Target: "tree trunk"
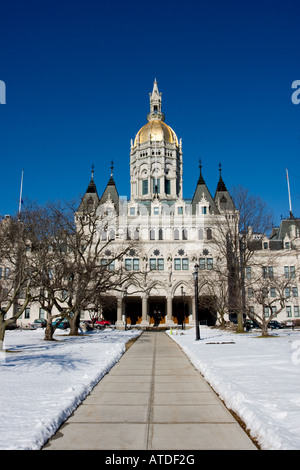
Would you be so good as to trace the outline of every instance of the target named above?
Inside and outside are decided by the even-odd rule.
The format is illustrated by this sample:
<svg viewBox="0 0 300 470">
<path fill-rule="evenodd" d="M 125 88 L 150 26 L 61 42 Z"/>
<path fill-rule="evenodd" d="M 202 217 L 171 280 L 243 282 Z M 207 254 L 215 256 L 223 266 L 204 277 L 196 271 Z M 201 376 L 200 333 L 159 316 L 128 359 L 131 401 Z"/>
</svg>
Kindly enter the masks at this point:
<svg viewBox="0 0 300 470">
<path fill-rule="evenodd" d="M 44 340 L 53 340 L 54 328 L 52 324 L 52 321 L 48 322 L 47 320 L 47 324 L 45 330 L 45 335 Z"/>
<path fill-rule="evenodd" d="M 4 345 L 5 329 L 5 320 L 3 319 L 3 315 L 0 315 L 0 350 L 2 350 L 4 349 Z"/>
<path fill-rule="evenodd" d="M 70 328 L 69 336 L 75 336 L 79 335 L 78 328 L 79 330 L 80 316 L 80 312 L 75 312 L 73 316 L 69 318 Z"/>
</svg>

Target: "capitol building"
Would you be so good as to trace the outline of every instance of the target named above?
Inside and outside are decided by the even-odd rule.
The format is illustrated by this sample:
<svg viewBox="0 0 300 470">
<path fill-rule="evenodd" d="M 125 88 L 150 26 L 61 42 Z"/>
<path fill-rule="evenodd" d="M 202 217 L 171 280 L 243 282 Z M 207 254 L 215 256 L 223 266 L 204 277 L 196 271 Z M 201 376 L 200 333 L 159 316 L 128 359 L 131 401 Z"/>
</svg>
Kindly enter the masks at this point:
<svg viewBox="0 0 300 470">
<path fill-rule="evenodd" d="M 219 166 L 219 177 L 213 194 L 207 187 L 200 160 L 198 181 L 196 179 L 193 198 L 189 200 L 183 199 L 183 154 L 182 141 L 166 122 L 162 107 L 162 95 L 155 80 L 150 99 L 150 107 L 146 123 L 131 141 L 130 156 L 130 199 L 120 198 L 114 178 L 112 161 L 110 178 L 102 193 L 97 190 L 93 175 L 82 200 L 78 212 L 87 207 L 106 216 L 106 222 L 101 229 L 101 240 L 108 245 L 103 255 L 103 262 L 115 269 L 117 263 L 122 263 L 125 272 L 134 272 L 141 275 L 129 279 L 120 290 L 107 293 L 111 301 L 103 308 L 102 315 L 119 326 L 126 324 L 145 326 L 153 325 L 170 326 L 176 324 L 195 325 L 195 269 L 199 279 L 199 317 L 202 324 L 214 325 L 222 307 L 222 299 L 227 291 L 227 304 L 225 320 L 236 321 L 235 285 L 230 286 L 231 280 L 225 250 L 227 244 L 224 227 L 230 230 L 238 225 L 239 214 L 227 189 Z M 246 239 L 255 247 L 251 265 L 246 266 L 243 284 L 243 302 L 249 312 L 264 308 L 266 316 L 270 308 L 280 310 L 280 320 L 299 318 L 298 289 L 299 257 L 299 220 L 291 218 L 281 222 L 281 227 L 273 230 L 269 239 L 263 234 L 253 234 L 250 229 Z M 289 296 L 285 309 L 280 309 L 275 302 L 262 306 L 255 303 L 251 281 L 257 269 L 267 274 L 263 278 L 269 277 L 277 270 L 292 279 L 285 293 Z M 127 241 L 132 247 L 121 260 L 109 261 Z"/>
<path fill-rule="evenodd" d="M 300 325 L 299 298 L 299 286 L 300 220 L 294 217 L 292 213 L 268 234 L 258 233 L 248 224 L 242 230 L 240 224 L 242 213 L 237 209 L 223 179 L 221 166 L 214 191 L 210 192 L 205 182 L 205 175 L 200 161 L 192 199 L 183 199 L 183 146 L 175 131 L 166 122 L 162 107 L 162 95 L 155 80 L 150 98 L 150 107 L 146 123 L 137 133 L 130 147 L 130 195 L 129 199 L 119 196 L 113 172 L 113 161 L 107 184 L 101 191 L 96 187 L 93 169 L 90 181 L 75 214 L 76 231 L 78 235 L 78 220 L 94 220 L 98 252 L 93 251 L 97 267 L 116 280 L 97 291 L 94 301 L 83 304 L 86 310 L 78 309 L 82 320 L 89 320 L 93 308 L 98 316 L 121 328 L 131 325 L 142 327 L 198 326 L 198 321 L 209 326 L 230 321 L 242 327 L 246 317 L 254 320 L 259 316 L 261 321 L 274 319 Z M 18 324 L 25 327 L 36 319 L 46 319 L 46 313 L 39 302 L 32 301 L 18 319 Z M 0 279 L 8 283 L 9 266 L 0 266 Z M 98 276 L 95 282 L 99 285 L 99 271 L 92 271 Z M 61 294 L 68 294 L 67 287 Z M 67 302 L 63 296 L 61 302 Z"/>
</svg>

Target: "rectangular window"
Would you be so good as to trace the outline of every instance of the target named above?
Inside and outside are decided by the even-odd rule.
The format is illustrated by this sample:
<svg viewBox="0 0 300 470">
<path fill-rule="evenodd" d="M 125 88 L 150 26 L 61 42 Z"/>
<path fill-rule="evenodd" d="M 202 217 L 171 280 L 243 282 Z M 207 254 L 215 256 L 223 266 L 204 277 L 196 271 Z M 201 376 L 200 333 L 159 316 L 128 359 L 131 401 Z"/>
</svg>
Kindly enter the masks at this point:
<svg viewBox="0 0 300 470">
<path fill-rule="evenodd" d="M 253 297 L 253 289 L 252 288 L 248 288 L 248 296 L 249 298 Z"/>
<path fill-rule="evenodd" d="M 154 207 L 154 212 L 153 210 L 154 215 L 159 215 L 159 207 Z"/>
<path fill-rule="evenodd" d="M 130 215 L 134 216 L 135 214 L 135 207 L 131 207 L 130 210 Z"/>
<path fill-rule="evenodd" d="M 288 266 L 284 266 L 284 272 L 285 278 L 287 278 L 288 280 L 289 276 L 289 267 Z"/>
<path fill-rule="evenodd" d="M 40 308 L 39 311 L 39 319 L 43 320 L 44 318 L 45 320 L 45 310 L 42 308 Z"/>
<path fill-rule="evenodd" d="M 277 306 L 272 306 L 271 309 L 272 316 L 275 316 L 277 313 Z"/>
<path fill-rule="evenodd" d="M 156 270 L 157 268 L 156 262 L 156 258 L 150 258 L 150 270 Z"/>
<path fill-rule="evenodd" d="M 268 318 L 270 313 L 269 308 L 270 307 L 266 306 L 264 308 L 264 314 L 265 318 Z"/>
<path fill-rule="evenodd" d="M 267 267 L 265 266 L 263 267 L 262 268 L 262 274 L 264 279 L 268 278 L 272 278 L 274 277 L 274 273 L 273 268 L 272 266 Z"/>
<path fill-rule="evenodd" d="M 160 270 L 164 270 L 164 259 L 162 258 L 163 259 L 158 259 L 157 262 L 157 269 Z"/>
<path fill-rule="evenodd" d="M 182 269 L 184 270 L 188 270 L 189 268 L 189 263 L 188 258 L 183 258 L 182 261 Z"/>
<path fill-rule="evenodd" d="M 174 269 L 177 270 L 181 270 L 181 259 L 179 258 L 175 258 L 174 261 Z"/>
<path fill-rule="evenodd" d="M 200 270 L 204 270 L 206 265 L 205 260 L 205 258 L 200 258 L 199 261 L 199 268 Z"/>
<path fill-rule="evenodd" d="M 144 180 L 142 180 L 142 194 L 144 195 L 148 194 L 148 180 L 146 179 Z"/>
<path fill-rule="evenodd" d="M 212 270 L 213 268 L 213 259 L 211 258 L 207 258 L 207 268 L 208 270 Z"/>
<path fill-rule="evenodd" d="M 0 267 L 0 280 L 2 277 L 2 267 Z"/>
<path fill-rule="evenodd" d="M 246 277 L 247 279 L 251 279 L 251 267 L 246 267 Z"/>
<path fill-rule="evenodd" d="M 157 185 L 157 192 L 159 195 L 160 191 L 160 179 L 155 179 L 151 180 L 153 181 L 153 193 L 155 193 L 156 187 Z"/>
<path fill-rule="evenodd" d="M 130 259 L 125 259 L 125 270 L 130 271 L 131 271 L 132 267 L 132 260 Z"/>
<path fill-rule="evenodd" d="M 133 259 L 133 271 L 139 271 L 139 259 Z"/>
<path fill-rule="evenodd" d="M 270 296 L 272 297 L 276 297 L 276 289 L 273 287 L 271 287 L 270 290 Z"/>
<path fill-rule="evenodd" d="M 5 268 L 4 274 L 4 278 L 7 279 L 9 278 L 10 270 L 9 268 Z"/>
<path fill-rule="evenodd" d="M 114 271 L 115 269 L 115 260 L 110 261 L 108 260 L 109 261 L 108 268 L 109 271 Z"/>
<path fill-rule="evenodd" d="M 285 297 L 288 298 L 290 297 L 290 288 L 286 288 L 284 289 L 285 295 Z"/>
<path fill-rule="evenodd" d="M 292 317 L 292 308 L 291 306 L 287 306 L 286 309 L 286 316 L 288 317 Z"/>
<path fill-rule="evenodd" d="M 295 278 L 295 266 L 284 266 L 284 272 L 285 278 L 289 279 L 290 278 Z"/>
<path fill-rule="evenodd" d="M 171 193 L 171 181 L 167 179 L 165 179 L 165 193 L 168 195 L 172 194 Z"/>
<path fill-rule="evenodd" d="M 201 210 L 202 214 L 205 214 L 203 215 L 207 214 L 207 207 L 206 206 L 202 206 Z"/>
<path fill-rule="evenodd" d="M 155 230 L 154 229 L 150 229 L 150 240 L 155 240 Z"/>
<path fill-rule="evenodd" d="M 268 268 L 268 277 L 270 278 L 274 278 L 274 273 L 273 268 L 274 267 L 270 266 Z"/>
<path fill-rule="evenodd" d="M 298 297 L 298 288 L 296 287 L 292 287 L 292 292 L 294 297 Z"/>
<path fill-rule="evenodd" d="M 30 308 L 25 308 L 25 312 L 24 317 L 25 319 L 29 319 L 30 317 Z"/>
<path fill-rule="evenodd" d="M 183 207 L 178 207 L 177 210 L 178 215 L 182 215 L 183 213 Z"/>
<path fill-rule="evenodd" d="M 290 276 L 291 278 L 295 278 L 295 266 L 290 266 Z"/>
<path fill-rule="evenodd" d="M 299 306 L 294 306 L 294 315 L 295 317 L 299 317 Z"/>
</svg>

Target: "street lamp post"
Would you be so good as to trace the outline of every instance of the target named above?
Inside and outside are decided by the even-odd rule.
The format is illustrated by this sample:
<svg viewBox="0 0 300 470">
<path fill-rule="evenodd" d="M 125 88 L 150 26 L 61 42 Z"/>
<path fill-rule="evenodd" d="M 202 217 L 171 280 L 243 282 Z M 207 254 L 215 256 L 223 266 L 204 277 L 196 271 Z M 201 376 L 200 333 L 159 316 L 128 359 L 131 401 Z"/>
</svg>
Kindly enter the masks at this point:
<svg viewBox="0 0 300 470">
<path fill-rule="evenodd" d="M 183 286 L 181 286 L 181 294 L 183 301 L 183 315 L 182 326 L 182 330 L 186 329 L 185 328 L 185 294 Z"/>
<path fill-rule="evenodd" d="M 127 330 L 127 314 L 126 309 L 125 300 L 127 296 L 127 287 L 125 287 L 123 295 L 124 303 L 124 307 L 123 305 L 124 310 L 125 322 L 125 330 Z"/>
<path fill-rule="evenodd" d="M 198 296 L 198 273 L 199 265 L 197 264 L 196 263 L 194 267 L 195 271 L 193 272 L 193 276 L 195 284 L 195 320 L 196 336 L 195 340 L 197 341 L 200 340 L 200 336 L 199 317 Z"/>
</svg>

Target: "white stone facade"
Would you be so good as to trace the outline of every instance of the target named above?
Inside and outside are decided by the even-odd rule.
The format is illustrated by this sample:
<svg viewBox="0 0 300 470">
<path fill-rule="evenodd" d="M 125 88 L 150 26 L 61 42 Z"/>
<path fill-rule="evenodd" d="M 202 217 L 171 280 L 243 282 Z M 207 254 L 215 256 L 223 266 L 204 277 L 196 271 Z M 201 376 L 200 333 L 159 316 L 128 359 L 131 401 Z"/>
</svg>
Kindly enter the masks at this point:
<svg viewBox="0 0 300 470">
<path fill-rule="evenodd" d="M 100 199 L 98 195 L 93 177 L 82 200 L 107 216 L 107 223 L 100 235 L 102 241 L 112 240 L 106 255 L 109 262 L 110 253 L 129 240 L 133 240 L 133 250 L 120 261 L 125 271 L 135 271 L 140 274 L 136 282 L 130 281 L 121 292 L 110 292 L 115 299 L 114 311 L 102 313 L 118 325 L 123 327 L 125 322 L 145 326 L 157 323 L 163 326 L 170 326 L 177 323 L 194 324 L 195 316 L 195 284 L 193 279 L 194 265 L 199 265 L 199 295 L 209 298 L 220 295 L 226 281 L 220 274 L 223 265 L 226 269 L 226 260 L 214 240 L 218 239 L 221 225 L 235 223 L 239 216 L 223 181 L 220 170 L 219 180 L 213 197 L 204 182 L 201 163 L 199 177 L 192 200 L 183 200 L 182 175 L 183 157 L 181 141 L 170 126 L 165 123 L 165 117 L 162 111 L 162 98 L 155 80 L 150 99 L 150 111 L 147 117 L 148 122 L 138 132 L 130 147 L 130 171 L 131 193 L 129 200 L 119 198 L 112 170 L 110 179 Z M 255 312 L 261 308 L 253 296 L 255 272 L 257 280 L 263 267 L 272 268 L 274 273 L 281 272 L 283 277 L 288 275 L 292 278 L 288 300 L 278 316 L 279 321 L 300 319 L 298 295 L 299 281 L 299 253 L 300 243 L 299 220 L 291 218 L 284 223 L 268 238 L 249 233 L 247 239 L 256 242 L 257 246 L 245 273 L 245 304 Z M 37 305 L 31 305 L 17 322 L 24 325 L 44 316 Z M 206 306 L 200 313 L 200 320 L 212 325 L 216 320 L 210 309 Z M 207 288 L 209 283 L 214 286 L 214 292 Z M 88 319 L 88 312 L 84 312 L 82 319 Z M 213 313 L 218 314 L 217 302 Z M 227 314 L 225 319 L 235 320 Z M 273 307 L 280 309 L 279 303 Z M 270 286 L 269 296 L 273 293 Z"/>
</svg>

